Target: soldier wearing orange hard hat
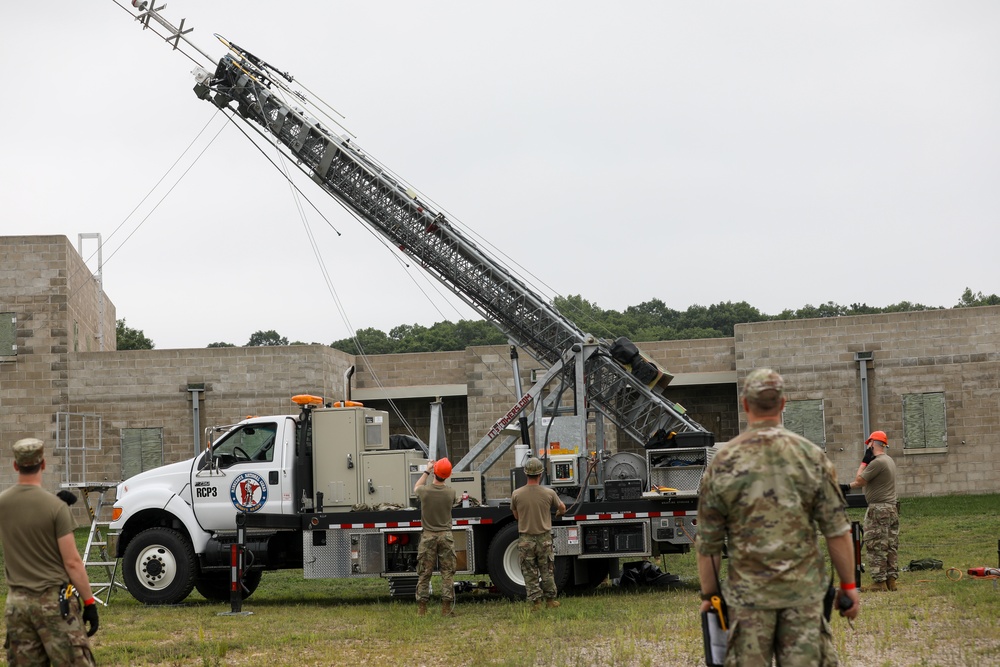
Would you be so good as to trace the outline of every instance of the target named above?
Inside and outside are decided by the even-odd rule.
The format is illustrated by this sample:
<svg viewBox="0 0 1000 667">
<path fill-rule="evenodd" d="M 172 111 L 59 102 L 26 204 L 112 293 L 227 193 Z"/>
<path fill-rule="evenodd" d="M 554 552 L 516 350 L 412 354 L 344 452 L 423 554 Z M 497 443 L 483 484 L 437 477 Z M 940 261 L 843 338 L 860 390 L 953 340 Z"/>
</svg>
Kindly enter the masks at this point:
<svg viewBox="0 0 1000 667">
<path fill-rule="evenodd" d="M 890 446 L 885 431 L 877 430 L 870 434 L 865 443 L 873 455 L 868 463 L 863 463 L 849 488 L 863 488 L 868 505 L 864 520 L 865 544 L 873 583 L 861 590 L 868 591 L 896 591 L 898 575 L 897 555 L 899 532 L 899 524 L 895 483 L 896 464 L 886 451 Z"/>
<path fill-rule="evenodd" d="M 435 461 L 430 460 L 414 487 L 414 492 L 420 502 L 422 531 L 417 556 L 418 580 L 416 594 L 419 615 L 426 615 L 430 591 L 430 582 L 436 561 L 439 565 L 442 581 L 442 615 L 449 616 L 453 614 L 454 604 L 454 575 L 456 567 L 456 559 L 453 540 L 451 511 L 456 499 L 456 490 L 444 483 L 452 474 L 452 464 L 446 457 Z M 435 480 L 429 486 L 425 483 L 432 475 Z"/>
</svg>

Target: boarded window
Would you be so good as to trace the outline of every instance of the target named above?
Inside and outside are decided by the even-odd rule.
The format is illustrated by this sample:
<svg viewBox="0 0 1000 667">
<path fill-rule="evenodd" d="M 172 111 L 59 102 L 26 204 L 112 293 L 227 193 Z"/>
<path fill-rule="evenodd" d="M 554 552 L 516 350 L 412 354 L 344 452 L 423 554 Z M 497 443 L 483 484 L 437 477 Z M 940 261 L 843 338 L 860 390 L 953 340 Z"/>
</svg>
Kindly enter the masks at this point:
<svg viewBox="0 0 1000 667">
<path fill-rule="evenodd" d="M 822 398 L 813 400 L 805 400 L 787 401 L 783 413 L 783 421 L 785 428 L 804 437 L 825 450 L 826 446 L 824 411 Z"/>
<path fill-rule="evenodd" d="M 943 391 L 917 394 L 907 394 L 903 396 L 903 428 L 904 448 L 910 449 L 942 448 L 947 446 L 946 413 Z"/>
<path fill-rule="evenodd" d="M 122 480 L 127 479 L 141 472 L 159 467 L 163 462 L 162 428 L 126 428 L 121 430 L 122 456 Z"/>
<path fill-rule="evenodd" d="M 0 312 L 0 358 L 16 356 L 17 352 L 16 337 L 16 315 L 11 312 Z"/>
</svg>

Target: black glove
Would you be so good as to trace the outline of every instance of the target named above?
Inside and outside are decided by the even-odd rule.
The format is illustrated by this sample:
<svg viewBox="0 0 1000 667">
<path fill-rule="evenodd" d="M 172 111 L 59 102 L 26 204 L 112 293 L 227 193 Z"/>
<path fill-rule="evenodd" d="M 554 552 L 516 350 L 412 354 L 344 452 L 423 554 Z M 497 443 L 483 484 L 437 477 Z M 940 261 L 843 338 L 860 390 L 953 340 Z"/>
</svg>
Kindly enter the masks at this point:
<svg viewBox="0 0 1000 667">
<path fill-rule="evenodd" d="M 875 458 L 872 447 L 866 447 L 864 455 L 862 462 L 867 465 Z"/>
<path fill-rule="evenodd" d="M 89 627 L 87 634 L 88 637 L 92 636 L 98 631 L 99 625 L 97 606 L 96 602 L 91 602 L 91 604 L 85 605 L 83 611 L 82 616 L 84 624 Z"/>
<path fill-rule="evenodd" d="M 56 492 L 57 497 L 59 498 L 69 506 L 71 506 L 77 502 L 77 496 L 71 492 L 65 489 Z"/>
<path fill-rule="evenodd" d="M 849 494 L 851 490 L 849 484 L 839 484 L 840 489 L 843 495 L 845 496 Z"/>
</svg>

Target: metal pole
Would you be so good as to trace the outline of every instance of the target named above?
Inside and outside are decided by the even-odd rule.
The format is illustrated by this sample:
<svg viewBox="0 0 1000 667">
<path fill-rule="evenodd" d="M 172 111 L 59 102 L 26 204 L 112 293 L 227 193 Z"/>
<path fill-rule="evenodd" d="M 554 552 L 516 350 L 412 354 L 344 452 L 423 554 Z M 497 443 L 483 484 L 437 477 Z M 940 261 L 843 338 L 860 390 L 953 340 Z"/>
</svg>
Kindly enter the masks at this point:
<svg viewBox="0 0 1000 667">
<path fill-rule="evenodd" d="M 189 385 L 188 389 L 191 395 L 192 407 L 193 434 L 194 446 L 194 455 L 197 456 L 200 452 L 201 447 L 200 442 L 200 394 L 204 391 L 203 387 L 195 387 Z"/>
<path fill-rule="evenodd" d="M 515 383 L 515 394 L 520 397 L 522 394 L 522 386 L 519 372 L 518 353 L 515 345 L 510 345 L 510 357 L 512 362 L 514 383 Z M 527 418 L 522 410 L 518 420 L 521 434 L 522 443 L 528 446 L 530 451 L 530 436 Z"/>
<path fill-rule="evenodd" d="M 855 352 L 854 360 L 859 364 L 861 391 L 862 417 L 863 425 L 862 442 L 866 439 L 871 430 L 869 406 L 869 384 L 867 374 L 867 363 L 874 360 L 874 353 L 870 351 Z"/>
<path fill-rule="evenodd" d="M 242 613 L 243 575 L 244 559 L 246 540 L 246 512 L 236 513 L 237 537 L 236 543 L 231 545 L 231 585 L 230 589 L 231 609 L 230 614 L 237 615 Z"/>
<path fill-rule="evenodd" d="M 97 263 L 96 279 L 98 291 L 98 322 L 97 326 L 98 330 L 97 335 L 99 351 L 105 351 L 104 340 L 104 310 L 103 271 L 103 247 L 101 233 L 80 233 L 78 236 L 78 253 L 83 257 L 82 245 L 84 239 L 96 239 L 98 245 L 97 254 L 98 258 Z"/>
</svg>

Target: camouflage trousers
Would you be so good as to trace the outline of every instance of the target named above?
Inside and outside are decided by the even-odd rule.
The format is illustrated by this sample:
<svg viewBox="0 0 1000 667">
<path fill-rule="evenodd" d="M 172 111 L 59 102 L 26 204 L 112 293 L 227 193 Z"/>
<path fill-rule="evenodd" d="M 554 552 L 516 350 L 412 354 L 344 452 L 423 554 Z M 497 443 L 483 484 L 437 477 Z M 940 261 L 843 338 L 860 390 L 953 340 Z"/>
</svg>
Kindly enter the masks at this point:
<svg viewBox="0 0 1000 667">
<path fill-rule="evenodd" d="M 518 540 L 519 564 L 525 584 L 527 600 L 533 602 L 543 598 L 554 599 L 557 594 L 554 578 L 554 551 L 551 533 L 532 535 L 521 533 Z"/>
<path fill-rule="evenodd" d="M 882 582 L 890 578 L 894 579 L 898 578 L 897 555 L 899 532 L 899 522 L 897 510 L 894 503 L 877 503 L 869 506 L 866 512 L 864 522 L 864 539 L 868 560 L 868 570 L 874 582 Z"/>
<path fill-rule="evenodd" d="M 439 567 L 442 580 L 441 599 L 446 600 L 454 600 L 454 577 L 456 566 L 456 558 L 452 531 L 422 531 L 417 557 L 417 564 L 418 580 L 415 597 L 418 602 L 425 602 L 429 599 L 431 579 L 436 563 Z"/>
<path fill-rule="evenodd" d="M 839 664 L 830 626 L 823 616 L 822 602 L 783 609 L 756 609 L 729 605 L 729 636 L 725 663 L 725 667 L 771 667 L 773 658 L 781 667 L 834 667 Z"/>
<path fill-rule="evenodd" d="M 41 594 L 14 588 L 8 592 L 5 609 L 5 616 L 7 632 L 5 643 L 8 665 L 15 666 L 90 666 L 96 665 L 81 617 L 80 607 L 75 601 L 71 602 L 69 616 L 64 620 L 60 614 L 58 598 L 60 588 L 54 587 Z"/>
</svg>

